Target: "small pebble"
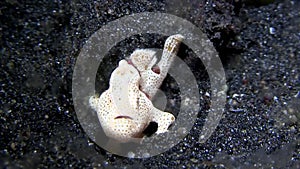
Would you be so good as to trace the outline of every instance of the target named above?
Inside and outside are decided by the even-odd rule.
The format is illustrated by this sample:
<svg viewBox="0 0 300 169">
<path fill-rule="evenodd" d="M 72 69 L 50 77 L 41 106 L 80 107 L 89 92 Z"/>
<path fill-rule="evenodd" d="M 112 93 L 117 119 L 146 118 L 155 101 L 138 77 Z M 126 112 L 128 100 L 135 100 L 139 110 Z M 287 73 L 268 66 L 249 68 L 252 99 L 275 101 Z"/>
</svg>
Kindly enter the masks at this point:
<svg viewBox="0 0 300 169">
<path fill-rule="evenodd" d="M 275 34 L 276 31 L 275 28 L 271 27 L 269 29 L 269 33 L 271 34 Z"/>
<path fill-rule="evenodd" d="M 186 128 L 180 127 L 177 131 L 179 135 L 184 136 L 188 133 L 187 132 Z"/>
<path fill-rule="evenodd" d="M 150 154 L 146 152 L 147 153 L 143 153 L 142 157 L 143 155 L 143 158 L 149 158 L 150 156 Z"/>
<path fill-rule="evenodd" d="M 130 151 L 131 152 L 127 152 L 129 153 L 127 154 L 129 158 L 134 158 L 135 156 L 135 154 L 134 153 Z"/>
<path fill-rule="evenodd" d="M 15 143 L 11 143 L 11 148 L 14 150 L 16 150 L 16 146 Z"/>
</svg>

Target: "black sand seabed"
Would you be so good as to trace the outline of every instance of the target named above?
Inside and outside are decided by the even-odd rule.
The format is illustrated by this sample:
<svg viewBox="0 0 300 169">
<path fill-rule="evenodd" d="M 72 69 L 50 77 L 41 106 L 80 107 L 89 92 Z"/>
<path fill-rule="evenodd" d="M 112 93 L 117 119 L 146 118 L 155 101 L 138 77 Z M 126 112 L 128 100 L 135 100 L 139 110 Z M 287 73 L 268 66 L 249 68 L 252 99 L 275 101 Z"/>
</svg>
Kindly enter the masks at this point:
<svg viewBox="0 0 300 169">
<path fill-rule="evenodd" d="M 206 168 L 300 168 L 299 160 L 300 156 L 299 130 L 300 114 L 300 76 L 299 72 L 300 58 L 300 4 L 296 1 L 275 2 L 263 0 L 252 3 L 246 0 L 228 1 L 206 1 L 200 2 L 188 1 L 184 2 L 178 1 L 173 3 L 142 1 L 135 2 L 75 1 L 66 2 L 45 0 L 28 2 L 23 2 L 16 0 L 5 0 L 0 2 L 1 69 L 0 74 L 0 168 Z M 84 43 L 95 31 L 108 22 L 129 14 L 147 11 L 159 11 L 173 14 L 186 19 L 198 26 L 213 42 L 222 59 L 226 74 L 228 88 L 225 114 L 217 129 L 207 142 L 203 144 L 197 143 L 208 105 L 209 82 L 204 70 L 199 70 L 197 75 L 201 89 L 201 104 L 204 112 L 200 112 L 193 129 L 180 143 L 165 153 L 154 157 L 142 159 L 131 159 L 110 154 L 91 141 L 85 133 L 77 119 L 72 100 L 72 74 L 76 59 Z M 112 50 L 121 58 L 129 55 L 133 48 L 132 39 L 129 43 L 125 41 L 119 44 L 118 49 Z M 153 41 L 152 36 L 136 37 L 136 41 L 145 45 Z M 163 39 L 153 43 L 162 47 Z M 114 65 L 108 64 L 106 69 L 112 70 Z M 197 72 L 195 66 L 191 68 Z M 102 86 L 101 90 L 108 86 Z"/>
</svg>

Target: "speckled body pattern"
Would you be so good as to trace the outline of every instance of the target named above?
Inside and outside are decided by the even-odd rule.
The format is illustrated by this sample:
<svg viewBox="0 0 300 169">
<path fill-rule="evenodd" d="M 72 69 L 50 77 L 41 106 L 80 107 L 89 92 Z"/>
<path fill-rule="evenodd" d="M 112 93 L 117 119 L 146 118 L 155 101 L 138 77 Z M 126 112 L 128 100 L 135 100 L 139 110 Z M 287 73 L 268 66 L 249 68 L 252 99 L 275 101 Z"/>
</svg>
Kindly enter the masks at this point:
<svg viewBox="0 0 300 169">
<path fill-rule="evenodd" d="M 127 142 L 134 138 L 142 138 L 144 129 L 148 126 L 150 122 L 155 122 L 159 125 L 156 133 L 163 133 L 167 131 L 169 126 L 175 121 L 175 117 L 170 113 L 161 111 L 153 106 L 151 99 L 156 93 L 162 82 L 166 76 L 173 59 L 177 52 L 180 44 L 183 38 L 181 35 L 173 35 L 168 38 L 165 43 L 162 58 L 155 67 L 160 71 L 154 71 L 153 68 L 157 62 L 157 58 L 155 55 L 155 51 L 147 49 L 137 49 L 130 56 L 129 61 L 123 60 L 120 61 L 118 66 L 112 73 L 109 84 L 110 85 L 109 89 L 102 93 L 100 97 L 92 96 L 89 101 L 92 108 L 97 112 L 99 120 L 104 131 L 107 136 L 121 142 Z"/>
</svg>

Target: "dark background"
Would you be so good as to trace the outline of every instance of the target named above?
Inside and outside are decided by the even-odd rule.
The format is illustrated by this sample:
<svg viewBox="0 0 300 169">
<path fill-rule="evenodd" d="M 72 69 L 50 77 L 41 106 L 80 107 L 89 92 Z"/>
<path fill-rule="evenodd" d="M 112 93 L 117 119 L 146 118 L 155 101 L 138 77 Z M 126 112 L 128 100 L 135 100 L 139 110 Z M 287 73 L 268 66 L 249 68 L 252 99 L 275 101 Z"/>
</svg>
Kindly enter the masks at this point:
<svg viewBox="0 0 300 169">
<path fill-rule="evenodd" d="M 78 0 L 71 1 L 47 0 L 32 1 L 2 0 L 0 4 L 0 54 L 1 58 L 0 89 L 0 168 L 7 168 L 151 168 L 202 168 L 206 167 L 219 168 L 268 168 L 272 166 L 276 168 L 299 168 L 300 148 L 299 136 L 300 108 L 300 76 L 299 72 L 300 58 L 300 2 L 287 0 L 281 1 L 266 0 L 252 1 L 248 0 L 164 1 L 100 1 Z M 223 119 L 214 133 L 204 145 L 197 142 L 206 115 L 200 113 L 193 129 L 179 144 L 163 154 L 146 159 L 130 159 L 110 154 L 92 142 L 85 133 L 78 122 L 72 101 L 72 73 L 76 58 L 85 41 L 104 24 L 126 15 L 147 11 L 159 11 L 173 14 L 186 19 L 198 26 L 214 44 L 222 60 L 225 69 L 228 87 L 226 108 Z M 120 43 L 120 57 L 124 57 L 127 49 L 126 43 Z M 202 92 L 200 100 L 203 106 L 208 106 L 206 92 Z M 138 39 L 143 44 L 151 42 L 151 35 L 148 40 Z M 199 79 L 199 83 L 208 84 L 208 79 Z M 111 69 L 113 65 L 106 65 Z"/>
</svg>

